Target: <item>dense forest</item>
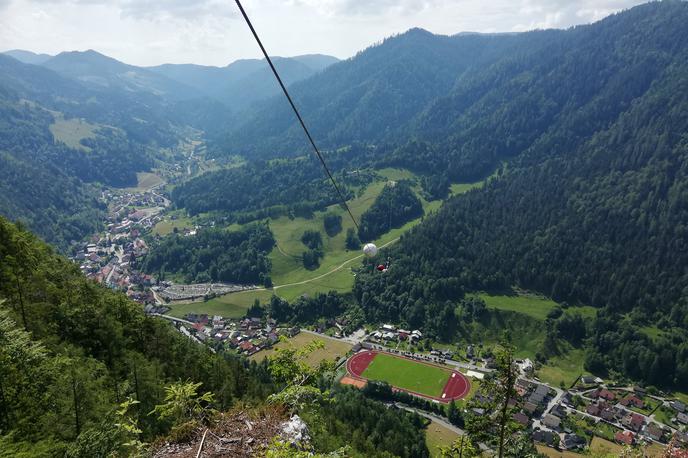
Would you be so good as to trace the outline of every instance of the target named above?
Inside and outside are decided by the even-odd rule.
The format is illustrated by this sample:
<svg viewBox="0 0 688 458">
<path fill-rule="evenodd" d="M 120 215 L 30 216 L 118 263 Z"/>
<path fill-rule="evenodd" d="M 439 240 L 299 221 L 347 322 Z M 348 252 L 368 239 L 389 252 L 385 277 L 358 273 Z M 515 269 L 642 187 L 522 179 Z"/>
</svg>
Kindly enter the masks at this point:
<svg viewBox="0 0 688 458">
<path fill-rule="evenodd" d="M 0 409 L 0 449 L 12 456 L 56 456 L 71 450 L 72 456 L 81 456 L 74 449 L 80 436 L 105 441 L 113 426 L 106 421 L 117 405 L 130 397 L 138 401 L 134 414 L 146 440 L 168 430 L 169 424 L 147 413 L 163 400 L 165 383 L 187 379 L 202 382 L 202 389 L 215 392 L 218 407 L 228 407 L 238 399 L 263 399 L 272 390 L 257 366 L 252 368 L 242 361 L 217 355 L 183 337 L 164 322 L 145 317 L 139 305 L 127 300 L 124 295 L 107 290 L 83 278 L 77 266 L 54 254 L 50 248 L 25 231 L 0 218 Z"/>
<path fill-rule="evenodd" d="M 172 234 L 155 243 L 151 248 L 151 252 L 143 259 L 142 270 L 158 274 L 164 278 L 166 274 L 177 274 L 182 276 L 187 283 L 221 282 L 248 284 L 262 283 L 271 286 L 270 274 L 271 262 L 267 255 L 272 249 L 275 243 L 271 230 L 266 224 L 255 223 L 234 231 L 218 228 L 201 229 L 197 234 L 189 236 L 178 234 Z"/>
<path fill-rule="evenodd" d="M 423 215 L 422 204 L 411 188 L 409 183 L 405 181 L 388 183 L 382 190 L 371 207 L 361 216 L 358 233 L 359 239 L 364 242 L 373 240 L 394 228 L 401 227 L 406 223 Z"/>
<path fill-rule="evenodd" d="M 243 222 L 270 216 L 274 217 L 284 215 L 310 217 L 314 211 L 321 210 L 330 205 L 337 203 L 339 199 L 331 184 L 323 174 L 322 167 L 312 155 L 292 160 L 254 161 L 243 166 L 206 173 L 179 186 L 172 191 L 172 199 L 177 206 L 185 208 L 191 215 L 211 211 L 220 211 L 227 220 Z M 355 196 L 349 188 L 362 186 L 372 181 L 373 176 L 371 172 L 347 174 L 342 170 L 362 154 L 361 148 L 351 148 L 346 151 L 329 154 L 333 170 L 337 170 L 336 177 L 348 198 Z"/>
</svg>

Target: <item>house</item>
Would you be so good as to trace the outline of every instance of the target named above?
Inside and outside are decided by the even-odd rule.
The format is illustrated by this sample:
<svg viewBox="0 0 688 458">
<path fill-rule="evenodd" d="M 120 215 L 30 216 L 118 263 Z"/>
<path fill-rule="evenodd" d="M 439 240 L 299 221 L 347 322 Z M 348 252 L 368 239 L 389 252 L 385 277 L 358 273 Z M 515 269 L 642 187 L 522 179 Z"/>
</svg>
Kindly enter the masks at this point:
<svg viewBox="0 0 688 458">
<path fill-rule="evenodd" d="M 616 415 L 614 409 L 610 408 L 605 408 L 605 409 L 601 411 L 600 416 L 602 418 L 605 420 L 612 422 L 616 420 Z"/>
<path fill-rule="evenodd" d="M 475 355 L 473 345 L 468 345 L 466 351 L 466 355 L 468 359 L 473 359 Z"/>
<path fill-rule="evenodd" d="M 533 392 L 528 398 L 528 402 L 529 401 L 535 404 L 542 404 L 545 398 L 544 395 Z"/>
<path fill-rule="evenodd" d="M 597 389 L 592 395 L 593 398 L 601 398 L 605 399 L 609 401 L 612 401 L 616 399 L 616 394 L 606 389 Z"/>
<path fill-rule="evenodd" d="M 644 403 L 641 399 L 634 395 L 629 395 L 620 400 L 620 404 L 627 406 L 635 407 L 640 409 L 644 408 Z"/>
<path fill-rule="evenodd" d="M 548 386 L 540 384 L 541 385 L 538 385 L 535 391 L 535 393 L 543 395 L 545 397 L 548 395 L 550 390 Z"/>
<path fill-rule="evenodd" d="M 254 345 L 251 342 L 247 341 L 243 341 L 238 345 L 238 349 L 239 348 L 243 351 L 250 354 L 253 350 L 254 349 Z"/>
<path fill-rule="evenodd" d="M 685 446 L 688 445 L 688 432 L 675 432 L 674 437 L 677 442 Z"/>
<path fill-rule="evenodd" d="M 394 325 L 388 324 L 383 324 L 382 327 L 385 331 L 394 331 L 396 329 Z"/>
<path fill-rule="evenodd" d="M 633 445 L 634 441 L 634 437 L 635 437 L 633 433 L 629 431 L 620 431 L 615 434 L 615 440 L 621 444 L 630 445 L 628 446 Z"/>
<path fill-rule="evenodd" d="M 622 418 L 621 423 L 628 428 L 634 431 L 639 431 L 642 427 L 644 423 L 644 418 L 638 414 L 632 413 L 626 416 L 627 417 Z"/>
<path fill-rule="evenodd" d="M 542 404 L 544 401 L 544 395 L 540 395 L 536 393 L 532 393 L 530 397 L 528 398 L 528 402 L 530 402 L 537 405 Z"/>
<path fill-rule="evenodd" d="M 513 419 L 524 427 L 528 427 L 529 423 L 529 419 L 526 415 L 521 412 L 520 412 L 513 414 Z"/>
<path fill-rule="evenodd" d="M 552 407 L 552 408 L 550 412 L 551 414 L 556 416 L 560 418 L 562 418 L 566 417 L 566 411 L 561 404 L 557 404 Z"/>
<path fill-rule="evenodd" d="M 557 429 L 560 427 L 561 419 L 555 416 L 550 414 L 546 414 L 543 419 L 542 423 L 546 426 L 552 429 Z"/>
<path fill-rule="evenodd" d="M 589 415 L 596 416 L 600 416 L 601 410 L 599 406 L 595 404 L 591 404 L 587 406 L 586 411 Z"/>
<path fill-rule="evenodd" d="M 556 434 L 551 431 L 536 430 L 538 431 L 534 431 L 532 437 L 534 441 L 543 443 L 548 444 L 553 444 Z"/>
<path fill-rule="evenodd" d="M 585 375 L 581 377 L 581 382 L 586 385 L 590 385 L 597 384 L 599 379 L 597 377 L 590 375 Z"/>
<path fill-rule="evenodd" d="M 570 450 L 584 447 L 587 443 L 586 439 L 576 434 L 565 434 L 563 438 L 563 444 L 566 449 Z"/>
<path fill-rule="evenodd" d="M 686 408 L 685 404 L 681 401 L 675 400 L 676 401 L 671 401 L 669 404 L 671 408 L 678 412 L 682 412 L 681 413 L 685 412 Z"/>
<path fill-rule="evenodd" d="M 534 365 L 532 361 L 530 359 L 526 358 L 521 366 L 522 371 L 525 373 L 532 373 L 534 369 Z"/>
<path fill-rule="evenodd" d="M 538 409 L 538 407 L 536 404 L 529 402 L 525 402 L 523 408 L 524 406 L 524 410 L 528 412 L 531 415 L 535 413 Z"/>
<path fill-rule="evenodd" d="M 662 440 L 664 435 L 664 431 L 660 426 L 655 423 L 651 423 L 647 426 L 646 430 L 646 434 L 652 439 L 656 441 L 660 441 Z"/>
<path fill-rule="evenodd" d="M 677 417 L 676 418 L 678 422 L 684 424 L 688 424 L 688 414 L 684 413 L 678 413 Z"/>
</svg>

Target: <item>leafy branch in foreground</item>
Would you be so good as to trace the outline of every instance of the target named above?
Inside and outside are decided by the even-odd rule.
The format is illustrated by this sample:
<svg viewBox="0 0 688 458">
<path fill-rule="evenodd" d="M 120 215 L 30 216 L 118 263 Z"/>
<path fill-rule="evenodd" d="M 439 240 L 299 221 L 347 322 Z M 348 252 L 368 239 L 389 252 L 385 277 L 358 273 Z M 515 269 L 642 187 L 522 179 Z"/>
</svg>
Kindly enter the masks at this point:
<svg viewBox="0 0 688 458">
<path fill-rule="evenodd" d="M 156 405 L 151 414 L 157 414 L 160 419 L 167 419 L 172 420 L 175 426 L 187 421 L 206 421 L 215 411 L 209 407 L 214 401 L 214 396 L 212 392 L 207 392 L 201 395 L 198 394 L 198 389 L 202 384 L 201 382 L 195 383 L 187 381 L 175 383 L 170 385 L 165 388 L 165 396 L 163 404 Z"/>
<path fill-rule="evenodd" d="M 315 340 L 301 348 L 290 346 L 283 348 L 277 348 L 274 354 L 268 357 L 268 369 L 275 382 L 284 385 L 284 389 L 280 392 L 269 397 L 269 402 L 276 403 L 282 403 L 293 408 L 302 408 L 306 404 L 316 403 L 324 398 L 317 384 L 320 379 L 332 373 L 334 369 L 334 361 L 322 360 L 316 365 L 310 365 L 307 360 L 308 356 L 316 350 L 324 348 L 324 342 Z M 281 342 L 288 342 L 283 336 Z"/>
</svg>

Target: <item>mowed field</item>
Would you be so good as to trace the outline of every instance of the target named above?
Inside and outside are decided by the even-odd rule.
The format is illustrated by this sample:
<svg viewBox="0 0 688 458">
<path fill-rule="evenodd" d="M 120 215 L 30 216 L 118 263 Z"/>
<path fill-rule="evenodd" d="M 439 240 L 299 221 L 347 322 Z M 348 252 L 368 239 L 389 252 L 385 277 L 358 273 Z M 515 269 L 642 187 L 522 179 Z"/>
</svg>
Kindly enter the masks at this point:
<svg viewBox="0 0 688 458">
<path fill-rule="evenodd" d="M 134 188 L 129 188 L 133 191 L 146 191 L 153 188 L 164 184 L 164 181 L 161 177 L 154 173 L 148 172 L 137 172 L 137 186 Z"/>
<path fill-rule="evenodd" d="M 426 430 L 426 443 L 431 457 L 436 458 L 441 457 L 440 447 L 446 447 L 452 444 L 457 439 L 460 437 L 456 432 L 434 421 L 431 421 Z"/>
<path fill-rule="evenodd" d="M 97 137 L 95 132 L 98 126 L 77 118 L 65 119 L 62 113 L 51 111 L 54 117 L 54 122 L 48 127 L 56 141 L 64 142 L 69 148 L 78 149 L 84 151 L 92 151 L 89 147 L 85 146 L 80 143 L 82 139 Z"/>
<path fill-rule="evenodd" d="M 305 332 L 301 332 L 286 342 L 280 342 L 268 350 L 264 350 L 252 355 L 249 359 L 260 361 L 275 353 L 275 348 L 283 348 L 291 346 L 297 348 L 301 348 L 314 341 L 322 342 L 324 347 L 309 354 L 306 361 L 311 365 L 316 366 L 321 360 L 333 360 L 344 355 L 351 350 L 352 345 L 346 342 L 319 337 Z"/>
<path fill-rule="evenodd" d="M 212 315 L 219 315 L 228 318 L 242 318 L 245 314 L 247 310 L 254 302 L 256 298 L 263 304 L 268 303 L 273 293 L 270 291 L 262 290 L 264 291 L 250 291 L 240 292 L 224 295 L 204 302 L 182 303 L 170 304 L 171 309 L 168 314 L 175 317 L 182 317 L 188 313 L 196 313 Z"/>
<path fill-rule="evenodd" d="M 439 398 L 451 374 L 450 370 L 382 353 L 378 353 L 362 374 L 365 379 L 383 381 L 396 387 L 432 397 Z"/>
</svg>

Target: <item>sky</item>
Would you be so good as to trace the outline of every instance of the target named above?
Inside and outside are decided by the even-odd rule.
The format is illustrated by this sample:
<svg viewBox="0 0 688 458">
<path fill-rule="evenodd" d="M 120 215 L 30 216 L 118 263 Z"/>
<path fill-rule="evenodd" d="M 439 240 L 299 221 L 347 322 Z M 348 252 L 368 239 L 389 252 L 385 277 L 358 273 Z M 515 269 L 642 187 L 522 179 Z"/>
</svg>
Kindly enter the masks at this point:
<svg viewBox="0 0 688 458">
<path fill-rule="evenodd" d="M 0 50 L 23 49 L 41 53 L 56 54 L 62 51 L 93 49 L 130 64 L 146 66 L 167 63 L 190 63 L 223 66 L 237 59 L 258 57 L 260 53 L 233 0 L 0 0 Z M 453 34 L 461 32 L 510 32 L 546 28 L 563 28 L 597 21 L 616 12 L 644 2 L 635 0 L 243 0 L 243 5 L 271 55 L 289 56 L 317 53 L 346 58 L 386 37 L 403 32 L 413 27 L 420 27 L 439 34 Z"/>
</svg>

